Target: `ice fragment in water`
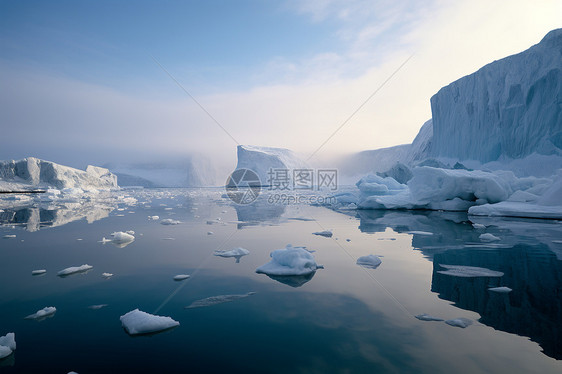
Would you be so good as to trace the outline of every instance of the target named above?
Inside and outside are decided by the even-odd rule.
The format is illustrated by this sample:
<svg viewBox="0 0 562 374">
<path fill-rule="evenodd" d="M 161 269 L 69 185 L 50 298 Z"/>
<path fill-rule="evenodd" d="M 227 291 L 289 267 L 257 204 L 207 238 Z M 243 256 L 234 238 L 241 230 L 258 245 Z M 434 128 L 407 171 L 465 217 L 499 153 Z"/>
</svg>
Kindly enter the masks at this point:
<svg viewBox="0 0 562 374">
<path fill-rule="evenodd" d="M 123 327 L 129 335 L 149 334 L 164 331 L 180 325 L 180 323 L 167 316 L 160 316 L 154 315 L 135 309 L 120 317 Z"/>
<path fill-rule="evenodd" d="M 294 247 L 289 244 L 286 248 L 275 250 L 270 253 L 271 261 L 255 269 L 257 273 L 263 273 L 269 275 L 278 275 L 282 276 L 293 275 L 304 275 L 313 273 L 320 268 L 317 264 L 312 254 L 303 247 Z"/>
<path fill-rule="evenodd" d="M 333 233 L 331 231 L 327 230 L 323 231 L 317 232 L 312 233 L 315 235 L 327 237 L 332 237 Z"/>
<path fill-rule="evenodd" d="M 62 277 L 74 274 L 87 272 L 93 268 L 94 267 L 87 264 L 76 267 L 69 267 L 58 272 L 57 275 Z"/>
<path fill-rule="evenodd" d="M 431 236 L 434 234 L 430 232 L 420 231 L 409 231 L 408 234 L 416 235 L 427 236 Z"/>
<path fill-rule="evenodd" d="M 41 270 L 34 270 L 32 271 L 32 275 L 41 275 L 46 273 L 48 271 L 44 269 L 39 269 Z"/>
<path fill-rule="evenodd" d="M 381 259 L 378 256 L 370 254 L 372 255 L 363 256 L 358 258 L 356 263 L 358 265 L 366 268 L 375 269 L 382 263 Z"/>
<path fill-rule="evenodd" d="M 180 281 L 190 278 L 190 275 L 184 274 L 179 274 L 175 276 L 174 275 L 173 280 L 178 281 Z"/>
<path fill-rule="evenodd" d="M 493 287 L 488 289 L 488 291 L 490 291 L 500 293 L 508 293 L 512 291 L 512 289 L 508 287 L 504 286 L 500 287 Z"/>
<path fill-rule="evenodd" d="M 248 292 L 250 293 L 235 295 L 237 294 L 229 295 L 224 295 L 214 296 L 199 300 L 195 301 L 191 304 L 189 306 L 185 307 L 186 309 L 193 308 L 206 307 L 214 305 L 233 301 L 238 299 L 247 297 L 255 294 L 255 292 Z"/>
<path fill-rule="evenodd" d="M 103 274 L 102 272 L 102 277 L 107 279 L 112 277 L 115 274 L 105 272 Z"/>
<path fill-rule="evenodd" d="M 443 321 L 443 319 L 441 318 L 435 317 L 425 313 L 422 314 L 414 316 L 419 320 L 424 321 Z"/>
<path fill-rule="evenodd" d="M 462 277 L 500 277 L 505 274 L 502 272 L 496 271 L 485 268 L 468 266 L 454 265 L 446 265 L 440 264 L 440 266 L 445 268 L 448 270 L 437 271 L 437 273 L 453 276 Z"/>
<path fill-rule="evenodd" d="M 0 337 L 0 359 L 2 359 L 9 356 L 10 355 L 16 350 L 15 333 L 12 332 Z"/>
<path fill-rule="evenodd" d="M 163 225 L 176 225 L 182 222 L 179 222 L 181 221 L 170 219 L 163 219 L 163 220 L 159 222 Z"/>
<path fill-rule="evenodd" d="M 444 322 L 448 324 L 448 325 L 456 327 L 465 328 L 471 325 L 472 325 L 473 322 L 469 319 L 463 318 L 455 318 L 457 319 L 453 319 L 447 320 Z"/>
<path fill-rule="evenodd" d="M 479 237 L 480 240 L 489 242 L 493 241 L 497 241 L 501 240 L 499 237 L 495 236 L 494 235 L 489 233 L 484 233 L 486 234 L 481 234 Z"/>
<path fill-rule="evenodd" d="M 96 305 L 92 305 L 88 306 L 88 308 L 94 310 L 98 310 L 107 306 L 109 305 L 107 304 L 98 304 Z"/>
<path fill-rule="evenodd" d="M 33 314 L 26 316 L 25 319 L 27 319 L 42 320 L 46 318 L 51 317 L 56 313 L 56 308 L 54 307 L 46 307 L 42 309 Z"/>
</svg>

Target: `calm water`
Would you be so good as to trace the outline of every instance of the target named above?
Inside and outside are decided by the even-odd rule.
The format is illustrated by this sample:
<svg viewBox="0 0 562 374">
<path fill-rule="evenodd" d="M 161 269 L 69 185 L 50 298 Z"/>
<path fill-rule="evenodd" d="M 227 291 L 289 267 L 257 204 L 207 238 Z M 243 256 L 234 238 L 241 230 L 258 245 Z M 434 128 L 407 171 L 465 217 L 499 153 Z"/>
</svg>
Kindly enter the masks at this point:
<svg viewBox="0 0 562 374">
<path fill-rule="evenodd" d="M 0 240 L 0 336 L 15 331 L 18 350 L 0 363 L 0 372 L 13 373 L 100 373 L 120 372 L 211 373 L 371 373 L 376 372 L 447 373 L 562 372 L 562 224 L 555 221 L 494 219 L 477 219 L 489 228 L 476 231 L 465 214 L 364 211 L 337 212 L 321 207 L 302 205 L 278 206 L 262 203 L 236 207 L 217 190 L 140 190 L 85 203 L 44 204 L 40 207 L 0 207 L 0 236 L 15 234 L 16 238 Z M 269 260 L 269 253 L 288 244 L 307 246 L 325 268 L 306 278 L 273 279 L 254 270 Z M 122 329 L 119 317 L 135 308 L 173 318 L 182 324 L 176 329 L 149 336 L 131 337 Z M 441 264 L 475 266 L 503 272 L 503 277 L 464 278 L 441 274 Z M 194 309 L 183 308 L 206 297 L 250 292 L 257 294 L 227 303 Z M 413 317 L 421 312 L 446 319 L 465 317 L 475 322 L 464 330 L 441 322 L 422 322 Z M 135 230 L 135 241 L 124 247 L 98 242 L 114 231 Z M 239 260 L 212 256 L 213 250 L 243 247 L 251 252 Z M 365 269 L 355 264 L 357 257 L 370 254 L 384 256 L 378 269 Z M 93 265 L 92 271 L 64 278 L 55 276 L 60 269 L 84 264 Z M 40 322 L 23 318 L 48 305 L 57 307 L 56 315 Z M 485 245 L 478 238 L 485 231 L 500 237 L 500 241 Z M 487 291 L 489 286 L 508 286 L 514 290 L 506 295 Z M 311 234 L 326 229 L 334 230 L 332 239 Z M 158 223 L 166 217 L 183 223 L 169 227 Z M 193 277 L 177 283 L 171 277 L 184 273 Z M 31 276 L 34 269 L 48 269 L 44 276 Z M 107 303 L 105 307 L 94 311 L 87 306 Z M 102 272 L 114 273 L 111 279 L 103 279 Z M 158 222 L 147 218 L 155 214 L 161 217 Z"/>
</svg>

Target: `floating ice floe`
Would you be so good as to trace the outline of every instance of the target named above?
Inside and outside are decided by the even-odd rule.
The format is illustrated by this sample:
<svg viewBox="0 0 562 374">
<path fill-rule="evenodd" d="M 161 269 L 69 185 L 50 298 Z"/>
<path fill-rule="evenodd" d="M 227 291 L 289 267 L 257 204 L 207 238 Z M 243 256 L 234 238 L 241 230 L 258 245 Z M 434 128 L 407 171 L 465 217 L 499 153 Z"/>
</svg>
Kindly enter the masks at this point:
<svg viewBox="0 0 562 374">
<path fill-rule="evenodd" d="M 0 359 L 6 358 L 10 355 L 16 350 L 15 333 L 12 332 L 0 337 Z"/>
<path fill-rule="evenodd" d="M 430 236 L 434 235 L 434 234 L 430 232 L 420 231 L 409 231 L 408 234 L 417 235 L 426 236 Z"/>
<path fill-rule="evenodd" d="M 102 277 L 106 279 L 112 278 L 111 277 L 115 274 L 105 272 L 103 274 L 102 272 Z"/>
<path fill-rule="evenodd" d="M 26 316 L 25 319 L 27 319 L 42 320 L 53 316 L 56 312 L 56 308 L 54 307 L 46 307 L 42 309 L 37 311 L 36 313 Z"/>
<path fill-rule="evenodd" d="M 315 235 L 327 237 L 332 237 L 333 233 L 329 230 L 325 230 L 325 231 L 316 232 L 312 233 Z"/>
<path fill-rule="evenodd" d="M 316 262 L 312 254 L 303 247 L 294 247 L 289 244 L 283 249 L 274 250 L 270 253 L 271 261 L 257 268 L 255 272 L 270 275 L 288 276 L 286 275 L 305 275 L 313 273 L 318 269 L 321 268 Z"/>
<path fill-rule="evenodd" d="M 372 255 L 363 256 L 358 258 L 356 264 L 365 268 L 376 269 L 382 262 L 379 256 L 374 255 L 370 254 Z"/>
<path fill-rule="evenodd" d="M 451 326 L 463 328 L 465 328 L 473 324 L 473 323 L 470 319 L 464 318 L 458 318 L 454 319 L 446 320 L 445 323 Z"/>
<path fill-rule="evenodd" d="M 167 238 L 162 238 L 162 240 L 166 240 L 171 241 L 175 240 L 175 238 L 169 237 L 165 237 Z"/>
<path fill-rule="evenodd" d="M 128 244 L 135 240 L 135 238 L 131 232 L 135 233 L 132 231 L 123 232 L 119 231 L 121 232 L 113 232 L 111 235 L 112 239 L 110 240 L 115 244 L 119 244 L 117 245 L 124 244 Z"/>
<path fill-rule="evenodd" d="M 483 241 L 489 242 L 493 241 L 497 241 L 501 240 L 499 237 L 495 236 L 492 234 L 488 233 L 484 233 L 479 236 L 479 239 Z"/>
<path fill-rule="evenodd" d="M 214 296 L 202 299 L 195 301 L 190 305 L 185 307 L 187 309 L 193 308 L 206 307 L 218 304 L 229 302 L 250 296 L 255 294 L 255 292 L 251 292 L 244 294 L 222 295 Z"/>
<path fill-rule="evenodd" d="M 500 293 L 508 293 L 512 291 L 512 289 L 508 287 L 504 286 L 500 286 L 502 287 L 496 287 L 488 288 L 488 291 Z"/>
<path fill-rule="evenodd" d="M 126 233 L 132 236 L 134 236 L 135 232 L 136 231 L 131 230 L 127 230 L 129 231 L 126 231 Z"/>
<path fill-rule="evenodd" d="M 213 255 L 221 257 L 228 258 L 232 257 L 236 258 L 236 262 L 239 263 L 241 258 L 244 256 L 249 254 L 250 252 L 249 250 L 239 247 L 228 250 L 217 250 L 213 252 Z"/>
<path fill-rule="evenodd" d="M 482 224 L 476 223 L 474 223 L 472 224 L 473 228 L 478 229 L 486 229 L 486 226 Z"/>
<path fill-rule="evenodd" d="M 167 316 L 160 316 L 154 315 L 135 309 L 120 317 L 123 327 L 129 335 L 134 335 L 151 334 L 167 330 L 179 326 L 180 323 Z"/>
<path fill-rule="evenodd" d="M 443 319 L 438 317 L 435 317 L 425 313 L 417 315 L 414 317 L 422 321 L 443 321 Z"/>
<path fill-rule="evenodd" d="M 160 221 L 160 224 L 165 225 L 176 225 L 182 223 L 178 220 L 170 219 L 164 219 Z"/>
<path fill-rule="evenodd" d="M 68 276 L 74 274 L 83 273 L 88 271 L 92 269 L 94 267 L 87 264 L 86 264 L 76 267 L 69 267 L 58 272 L 57 275 L 63 277 Z"/>
<path fill-rule="evenodd" d="M 208 230 L 207 235 L 213 235 L 215 234 L 211 231 L 209 231 Z"/>
<path fill-rule="evenodd" d="M 158 220 L 160 217 L 156 215 L 152 216 L 148 216 L 149 220 Z"/>
<path fill-rule="evenodd" d="M 173 278 L 174 281 L 180 281 L 190 278 L 190 275 L 184 274 L 177 274 L 179 275 L 175 275 Z"/>
<path fill-rule="evenodd" d="M 4 239 L 16 238 L 16 235 L 10 234 L 6 234 L 8 235 L 4 235 L 3 238 Z"/>
<path fill-rule="evenodd" d="M 44 269 L 39 269 L 41 270 L 34 270 L 31 272 L 33 276 L 45 274 L 48 271 Z"/>
<path fill-rule="evenodd" d="M 98 310 L 107 306 L 109 305 L 107 304 L 95 304 L 97 305 L 92 305 L 88 306 L 88 308 L 94 310 Z"/>
<path fill-rule="evenodd" d="M 501 277 L 505 274 L 502 272 L 496 271 L 485 268 L 468 266 L 456 265 L 446 265 L 440 264 L 439 266 L 448 269 L 446 270 L 437 271 L 437 273 L 453 276 L 460 277 Z"/>
</svg>

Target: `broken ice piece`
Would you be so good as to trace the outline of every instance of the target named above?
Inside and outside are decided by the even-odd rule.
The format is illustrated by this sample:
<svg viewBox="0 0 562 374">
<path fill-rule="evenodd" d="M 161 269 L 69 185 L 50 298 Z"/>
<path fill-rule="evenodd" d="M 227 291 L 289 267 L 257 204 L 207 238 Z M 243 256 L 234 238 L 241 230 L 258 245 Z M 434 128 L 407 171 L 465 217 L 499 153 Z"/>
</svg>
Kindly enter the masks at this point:
<svg viewBox="0 0 562 374">
<path fill-rule="evenodd" d="M 158 220 L 159 218 L 159 216 L 155 215 L 153 216 L 148 216 L 149 220 Z"/>
<path fill-rule="evenodd" d="M 424 236 L 432 236 L 433 234 L 434 233 L 422 231 L 409 231 L 408 234 Z"/>
<path fill-rule="evenodd" d="M 119 244 L 124 243 L 128 243 L 134 241 L 135 237 L 133 236 L 134 232 L 132 231 L 128 231 L 126 232 L 114 232 L 111 234 L 112 238 L 112 242 Z"/>
<path fill-rule="evenodd" d="M 190 275 L 184 274 L 179 274 L 173 277 L 174 282 L 175 281 L 180 281 L 190 278 Z"/>
<path fill-rule="evenodd" d="M 57 275 L 61 277 L 69 276 L 69 275 L 86 272 L 93 268 L 94 267 L 87 264 L 85 264 L 77 267 L 69 267 L 58 272 Z"/>
<path fill-rule="evenodd" d="M 481 234 L 479 237 L 480 240 L 489 242 L 493 241 L 497 241 L 501 240 L 499 237 L 495 236 L 494 235 L 489 233 L 484 233 L 486 234 Z"/>
<path fill-rule="evenodd" d="M 123 327 L 129 335 L 134 335 L 149 334 L 164 331 L 180 325 L 180 323 L 167 316 L 160 316 L 154 315 L 135 309 L 120 317 Z"/>
<path fill-rule="evenodd" d="M 32 271 L 32 275 L 36 276 L 37 275 L 41 275 L 46 273 L 48 271 L 44 269 L 39 269 L 41 270 L 34 270 Z"/>
<path fill-rule="evenodd" d="M 473 228 L 478 229 L 485 229 L 486 227 L 485 225 L 477 223 L 474 223 L 472 224 Z"/>
<path fill-rule="evenodd" d="M 15 333 L 12 332 L 0 337 L 0 360 L 9 356 L 16 350 Z"/>
<path fill-rule="evenodd" d="M 56 312 L 56 308 L 54 307 L 46 307 L 42 309 L 33 314 L 26 316 L 25 319 L 43 320 L 44 319 L 53 316 Z"/>
<path fill-rule="evenodd" d="M 365 268 L 376 269 L 382 262 L 379 256 L 374 255 L 370 254 L 372 255 L 363 256 L 358 258 L 356 264 Z"/>
<path fill-rule="evenodd" d="M 5 239 L 16 238 L 16 235 L 7 234 L 9 235 L 4 235 L 3 238 Z"/>
<path fill-rule="evenodd" d="M 512 291 L 512 289 L 508 287 L 504 286 L 500 287 L 493 287 L 488 289 L 488 291 L 490 291 L 500 293 L 508 293 Z"/>
<path fill-rule="evenodd" d="M 95 305 L 92 305 L 88 306 L 88 308 L 94 310 L 98 310 L 107 306 L 109 304 L 99 304 Z"/>
<path fill-rule="evenodd" d="M 270 253 L 271 261 L 257 268 L 255 273 L 263 273 L 269 275 L 291 276 L 296 275 L 305 275 L 314 273 L 318 269 L 322 267 L 316 263 L 312 254 L 303 247 L 293 247 L 292 245 L 288 244 L 286 248 L 275 250 Z"/>
<path fill-rule="evenodd" d="M 163 225 L 176 225 L 182 222 L 179 222 L 181 221 L 170 219 L 163 219 L 163 220 L 159 222 Z"/>
<path fill-rule="evenodd" d="M 215 234 L 211 231 L 209 231 L 208 230 L 207 235 L 213 235 Z"/>
<path fill-rule="evenodd" d="M 102 272 L 102 277 L 106 279 L 110 278 L 115 274 L 105 272 L 103 274 Z"/>
<path fill-rule="evenodd" d="M 326 231 L 314 232 L 312 233 L 315 235 L 327 237 L 332 237 L 333 233 L 329 230 L 324 230 Z"/>
<path fill-rule="evenodd" d="M 422 321 L 443 321 L 443 319 L 429 315 L 429 314 L 424 313 L 422 314 L 416 315 L 415 318 Z"/>
<path fill-rule="evenodd" d="M 465 328 L 471 325 L 472 325 L 473 322 L 469 319 L 465 318 L 458 318 L 454 319 L 446 320 L 445 323 L 451 326 L 463 328 Z"/>
</svg>

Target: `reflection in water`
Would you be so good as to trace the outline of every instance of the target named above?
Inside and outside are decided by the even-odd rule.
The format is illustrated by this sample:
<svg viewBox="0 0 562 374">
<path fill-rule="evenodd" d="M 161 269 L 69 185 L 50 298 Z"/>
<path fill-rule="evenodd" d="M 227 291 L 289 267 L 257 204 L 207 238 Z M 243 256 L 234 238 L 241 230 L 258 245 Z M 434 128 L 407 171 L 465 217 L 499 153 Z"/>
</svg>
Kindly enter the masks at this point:
<svg viewBox="0 0 562 374">
<path fill-rule="evenodd" d="M 286 205 L 269 204 L 266 198 L 260 198 L 251 204 L 245 205 L 234 204 L 238 219 L 241 223 L 238 224 L 238 228 L 240 229 L 246 226 L 255 226 L 263 223 L 278 224 L 282 215 L 285 213 Z"/>
<path fill-rule="evenodd" d="M 543 348 L 544 353 L 556 359 L 562 359 L 562 297 L 562 264 L 545 245 L 532 246 L 519 244 L 511 248 L 494 250 L 484 249 L 451 250 L 435 255 L 432 285 L 432 291 L 438 293 L 440 298 L 454 302 L 457 307 L 477 312 L 481 315 L 480 322 L 499 330 L 529 337 Z M 439 273 L 439 263 L 485 267 L 503 272 L 504 276 L 499 278 L 489 277 L 466 278 L 450 276 Z M 508 286 L 514 291 L 508 293 L 489 292 L 489 287 Z"/>
<path fill-rule="evenodd" d="M 432 291 L 438 293 L 440 298 L 454 302 L 460 308 L 477 312 L 481 315 L 480 322 L 498 330 L 529 337 L 541 346 L 545 354 L 556 359 L 562 359 L 562 266 L 562 248 L 557 242 L 562 236 L 562 225 L 554 221 L 472 217 L 462 213 L 370 211 L 357 211 L 362 232 L 371 233 L 384 232 L 388 226 L 398 233 L 413 231 L 434 232 L 432 236 L 413 234 L 412 246 L 433 261 Z M 438 264 L 458 265 L 484 268 L 504 273 L 502 277 L 461 277 L 442 274 L 445 269 Z M 491 232 L 502 240 L 496 244 L 482 243 L 478 237 L 485 232 Z M 514 291 L 507 293 L 490 292 L 488 288 L 506 286 Z M 486 226 L 482 229 L 474 229 L 472 220 Z"/>
<path fill-rule="evenodd" d="M 265 274 L 270 278 L 279 282 L 295 288 L 301 287 L 302 286 L 313 278 L 316 272 L 314 272 L 304 275 L 291 275 L 285 276 Z"/>
</svg>

